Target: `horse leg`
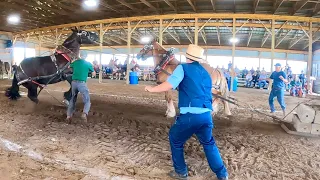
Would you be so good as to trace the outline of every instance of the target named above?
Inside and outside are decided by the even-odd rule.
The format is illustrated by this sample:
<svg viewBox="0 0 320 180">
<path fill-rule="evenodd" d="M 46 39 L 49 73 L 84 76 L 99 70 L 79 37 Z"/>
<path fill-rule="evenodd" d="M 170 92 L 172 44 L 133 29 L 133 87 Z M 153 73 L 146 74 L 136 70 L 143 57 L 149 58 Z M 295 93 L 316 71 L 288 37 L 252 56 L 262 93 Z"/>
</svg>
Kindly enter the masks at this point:
<svg viewBox="0 0 320 180">
<path fill-rule="evenodd" d="M 231 115 L 230 107 L 229 106 L 229 102 L 228 102 L 224 100 L 223 99 L 224 109 L 224 113 L 229 116 Z M 228 97 L 228 92 L 225 92 L 223 95 L 223 96 L 226 100 Z"/>
<path fill-rule="evenodd" d="M 167 102 L 167 106 L 166 117 L 167 117 L 171 118 L 176 116 L 176 112 L 173 102 L 172 91 L 166 91 L 165 94 L 165 98 Z"/>
<path fill-rule="evenodd" d="M 32 101 L 38 104 L 39 102 L 38 98 L 38 94 L 37 89 L 38 89 L 38 85 L 37 85 L 33 83 L 29 82 L 24 85 L 28 90 L 28 98 Z"/>
<path fill-rule="evenodd" d="M 72 89 L 71 85 L 72 81 L 72 76 L 69 76 L 66 78 L 67 80 L 70 85 L 70 87 L 68 91 L 66 92 L 64 92 L 64 101 L 63 101 L 67 107 L 68 105 L 69 107 L 69 103 L 72 97 Z"/>
<path fill-rule="evenodd" d="M 215 97 L 213 100 L 212 107 L 213 107 L 212 116 L 216 115 L 218 113 L 219 109 L 219 99 Z"/>
</svg>

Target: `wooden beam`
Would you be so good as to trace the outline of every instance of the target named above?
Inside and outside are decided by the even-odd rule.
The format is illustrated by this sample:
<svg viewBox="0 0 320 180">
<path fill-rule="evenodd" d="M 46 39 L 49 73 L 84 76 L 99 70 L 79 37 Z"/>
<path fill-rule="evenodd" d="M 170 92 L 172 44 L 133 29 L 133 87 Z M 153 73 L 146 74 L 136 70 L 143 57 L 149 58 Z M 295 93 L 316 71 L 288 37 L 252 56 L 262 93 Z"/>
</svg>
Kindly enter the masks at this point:
<svg viewBox="0 0 320 180">
<path fill-rule="evenodd" d="M 174 40 L 180 44 L 181 44 L 179 38 L 178 38 L 169 31 L 166 31 Z"/>
<path fill-rule="evenodd" d="M 211 18 L 205 22 L 200 28 L 198 31 L 199 32 L 202 30 L 211 19 Z"/>
<path fill-rule="evenodd" d="M 250 32 L 247 44 L 247 48 L 249 46 L 253 33 L 253 28 L 249 28 L 251 29 L 251 32 Z"/>
<path fill-rule="evenodd" d="M 301 54 L 308 54 L 308 52 L 304 51 L 293 50 L 279 49 L 275 49 L 275 52 Z M 269 48 L 261 48 L 243 47 L 237 47 L 237 50 L 253 50 L 265 52 L 269 52 L 272 50 Z M 230 46 L 211 46 L 205 45 L 207 46 L 199 46 L 204 47 L 210 49 L 223 49 L 230 50 Z M 165 46 L 179 48 L 186 48 L 189 46 L 187 45 L 179 45 L 169 44 Z M 105 46 L 103 47 L 107 49 L 114 48 L 118 49 L 121 48 L 126 48 L 128 47 L 123 45 L 121 46 Z M 83 46 L 79 48 L 82 49 L 96 49 L 100 47 L 96 46 Z M 143 45 L 131 45 L 132 48 L 143 48 Z"/>
<path fill-rule="evenodd" d="M 155 7 L 150 3 L 146 0 L 140 0 L 140 1 L 150 8 L 158 13 L 159 13 L 158 9 Z"/>
<path fill-rule="evenodd" d="M 215 8 L 216 4 L 216 0 L 211 0 L 211 4 L 214 12 L 216 11 L 216 6 Z"/>
<path fill-rule="evenodd" d="M 219 45 L 221 45 L 220 36 L 219 26 L 217 26 L 217 33 L 218 41 Z"/>
<path fill-rule="evenodd" d="M 164 15 L 146 16 L 132 17 L 120 18 L 106 19 L 100 20 L 90 21 L 75 23 L 65 24 L 47 27 L 28 30 L 26 31 L 19 32 L 19 34 L 27 33 L 35 31 L 44 31 L 49 29 L 62 28 L 68 28 L 78 26 L 90 25 L 102 23 L 122 23 L 128 21 L 136 21 L 140 20 L 144 21 L 148 20 L 171 19 L 172 19 L 173 16 L 175 19 L 186 19 L 195 18 L 197 17 L 203 19 L 207 19 L 211 18 L 216 19 L 229 19 L 235 17 L 239 17 L 247 19 L 252 19 L 269 20 L 274 19 L 278 21 L 290 21 L 309 22 L 320 23 L 320 18 L 315 18 L 295 16 L 280 16 L 276 15 L 256 14 L 227 14 L 219 13 L 215 14 L 209 13 L 201 13 L 197 14 L 176 14 Z M 211 26 L 215 26 L 220 23 L 209 23 L 206 25 Z M 251 27 L 256 27 L 257 23 Z M 294 29 L 296 28 L 291 28 L 292 26 L 291 27 L 287 29 Z M 253 24 L 248 24 L 249 27 Z M 236 26 L 238 26 L 237 23 Z M 241 23 L 240 26 L 242 25 Z"/>
<path fill-rule="evenodd" d="M 280 7 L 284 1 L 285 0 L 276 0 L 274 1 L 273 10 L 273 14 L 275 14 Z"/>
<path fill-rule="evenodd" d="M 193 4 L 191 0 L 187 0 L 188 2 L 195 12 L 197 12 L 195 5 Z"/>
<path fill-rule="evenodd" d="M 301 1 L 297 1 L 295 5 L 291 14 L 291 15 L 295 15 L 297 12 L 298 11 L 302 9 L 309 1 L 310 0 L 303 0 Z"/>
<path fill-rule="evenodd" d="M 264 39 L 262 40 L 261 49 L 263 47 L 266 41 L 271 34 L 266 32 L 265 31 Z"/>
<path fill-rule="evenodd" d="M 305 37 L 306 37 L 306 34 L 302 35 L 299 39 L 297 39 L 294 41 L 289 45 L 289 50 L 291 48 Z"/>
<path fill-rule="evenodd" d="M 271 36 L 272 36 L 271 41 L 271 72 L 273 72 L 274 63 L 275 55 L 275 21 L 276 20 L 272 19 L 272 28 L 271 33 L 272 31 Z"/>
<path fill-rule="evenodd" d="M 287 37 L 292 30 L 290 30 L 280 39 L 279 39 L 275 47 L 276 48 L 280 45 L 283 40 Z"/>
<path fill-rule="evenodd" d="M 167 30 L 175 19 L 172 19 L 170 22 L 162 31 L 163 32 Z"/>
<path fill-rule="evenodd" d="M 309 26 L 310 26 L 309 29 L 309 38 L 308 42 L 309 46 L 308 53 L 307 70 L 306 75 L 307 73 L 307 89 L 312 91 L 311 86 L 310 88 L 311 80 L 312 64 L 313 54 L 312 50 L 313 38 L 312 40 L 313 36 L 313 32 L 312 27 L 313 25 L 310 21 Z"/>
<path fill-rule="evenodd" d="M 204 31 L 200 31 L 200 35 L 202 36 L 203 40 L 205 43 L 206 45 L 207 43 L 207 39 Z"/>
<path fill-rule="evenodd" d="M 131 9 L 139 14 L 143 14 L 140 12 L 142 11 L 134 7 L 130 4 L 126 2 L 123 0 L 116 0 L 116 1 L 125 6 Z"/>
<path fill-rule="evenodd" d="M 199 33 L 198 28 L 199 30 L 198 19 L 199 18 L 195 18 L 195 30 L 194 34 L 195 32 L 194 37 L 195 35 L 194 40 L 194 44 L 197 45 L 198 45 L 198 41 Z"/>
<path fill-rule="evenodd" d="M 177 10 L 172 3 L 168 0 L 162 0 L 168 4 L 166 5 L 169 5 L 176 13 L 177 11 Z"/>
<path fill-rule="evenodd" d="M 183 32 L 186 36 L 192 45 L 193 41 L 193 40 L 191 36 L 185 31 L 184 27 L 181 27 Z"/>
<path fill-rule="evenodd" d="M 260 0 L 254 0 L 253 5 L 253 12 L 255 15 L 256 11 L 256 10 L 258 6 Z"/>
<path fill-rule="evenodd" d="M 244 24 L 239 27 L 241 28 L 238 28 L 238 31 L 237 29 L 236 34 L 240 31 L 243 26 L 249 22 L 249 19 L 246 19 L 248 20 L 244 23 L 242 23 Z"/>
<path fill-rule="evenodd" d="M 318 3 L 315 5 L 315 7 L 311 15 L 312 16 L 313 16 L 317 15 L 320 11 L 320 3 Z M 317 1 L 319 2 L 319 0 Z"/>
</svg>

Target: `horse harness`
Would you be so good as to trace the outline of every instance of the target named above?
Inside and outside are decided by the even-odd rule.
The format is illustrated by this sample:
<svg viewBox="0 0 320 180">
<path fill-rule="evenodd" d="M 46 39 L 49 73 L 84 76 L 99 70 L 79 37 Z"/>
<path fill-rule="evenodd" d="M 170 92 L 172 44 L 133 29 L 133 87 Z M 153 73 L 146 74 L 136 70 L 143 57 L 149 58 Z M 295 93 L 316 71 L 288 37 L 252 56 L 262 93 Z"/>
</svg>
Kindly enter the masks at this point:
<svg viewBox="0 0 320 180">
<path fill-rule="evenodd" d="M 61 45 L 59 45 L 56 49 L 55 53 L 50 56 L 52 61 L 54 64 L 57 70 L 56 73 L 49 75 L 44 76 L 30 77 L 26 74 L 21 65 L 21 62 L 19 67 L 24 75 L 29 78 L 22 80 L 21 80 L 19 76 L 19 73 L 16 74 L 16 77 L 18 81 L 18 86 L 27 82 L 31 82 L 37 85 L 41 88 L 39 93 L 40 93 L 42 89 L 48 85 L 53 79 L 60 75 L 61 77 L 63 72 L 63 71 L 68 68 L 68 67 L 74 60 L 78 59 L 78 56 L 73 52 L 67 48 Z M 56 55 L 60 54 L 69 62 L 66 64 L 60 69 L 57 63 Z M 45 85 L 41 84 L 35 81 L 42 79 L 47 79 L 45 78 L 50 78 Z"/>
<path fill-rule="evenodd" d="M 154 72 L 157 76 L 160 72 L 162 72 L 169 76 L 172 74 L 170 73 L 166 70 L 165 69 L 168 64 L 168 63 L 174 59 L 174 56 L 173 49 L 168 50 L 165 55 L 164 53 L 162 59 L 158 65 L 157 64 L 154 70 Z M 153 51 L 152 52 L 153 54 Z"/>
</svg>

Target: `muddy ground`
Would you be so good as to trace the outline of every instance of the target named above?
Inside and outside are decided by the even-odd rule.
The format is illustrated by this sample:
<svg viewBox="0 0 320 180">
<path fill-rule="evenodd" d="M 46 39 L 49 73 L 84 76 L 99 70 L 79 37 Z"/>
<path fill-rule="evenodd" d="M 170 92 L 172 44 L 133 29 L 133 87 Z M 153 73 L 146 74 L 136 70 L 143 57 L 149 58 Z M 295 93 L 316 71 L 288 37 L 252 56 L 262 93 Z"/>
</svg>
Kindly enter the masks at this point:
<svg viewBox="0 0 320 180">
<path fill-rule="evenodd" d="M 131 86 L 125 85 L 123 81 L 106 81 L 102 84 L 98 84 L 94 79 L 88 82 L 90 88 L 92 105 L 88 125 L 83 125 L 78 117 L 71 125 L 64 122 L 66 108 L 44 91 L 39 95 L 40 103 L 36 105 L 24 96 L 17 101 L 11 101 L 5 97 L 3 91 L 0 100 L 0 177 L 5 180 L 28 179 L 58 180 L 63 179 L 74 180 L 81 179 L 85 180 L 108 179 L 135 179 L 139 180 L 156 179 L 164 180 L 170 178 L 165 174 L 172 169 L 168 137 L 168 132 L 173 120 L 164 118 L 166 105 L 163 100 L 164 94 L 150 94 L 143 91 L 144 85 Z M 270 118 L 249 111 L 245 108 L 232 107 L 232 116 L 228 117 L 219 113 L 215 118 L 214 137 L 229 171 L 231 180 L 266 180 L 291 179 L 297 180 L 320 179 L 320 139 L 299 137 L 286 134 L 277 123 Z M 209 168 L 203 150 L 194 137 L 185 144 L 186 159 L 189 169 L 190 179 L 199 180 L 215 179 L 214 175 Z M 242 102 L 250 103 L 253 108 L 268 112 L 268 95 L 265 90 L 249 89 L 239 89 L 238 93 L 232 93 L 231 96 Z M 50 94 L 62 101 L 62 92 L 68 89 L 67 82 L 49 86 Z M 286 102 L 288 106 L 288 112 L 300 102 L 309 100 L 286 96 Z M 2 80 L 0 86 L 1 92 L 10 85 L 10 81 Z M 79 97 L 77 107 L 79 114 L 83 105 Z M 319 100 L 314 100 L 313 104 L 319 104 Z"/>
</svg>

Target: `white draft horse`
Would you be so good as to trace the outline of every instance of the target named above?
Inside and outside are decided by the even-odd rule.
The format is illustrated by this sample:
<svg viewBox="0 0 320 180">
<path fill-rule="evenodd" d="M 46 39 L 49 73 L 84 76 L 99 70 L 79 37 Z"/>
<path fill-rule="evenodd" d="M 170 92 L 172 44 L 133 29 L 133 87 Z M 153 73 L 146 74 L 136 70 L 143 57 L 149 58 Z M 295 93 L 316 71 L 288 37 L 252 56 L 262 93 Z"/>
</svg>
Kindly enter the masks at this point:
<svg viewBox="0 0 320 180">
<path fill-rule="evenodd" d="M 137 58 L 140 59 L 145 60 L 150 57 L 153 57 L 155 67 L 154 71 L 156 75 L 156 82 L 159 84 L 166 81 L 167 79 L 172 73 L 175 69 L 180 63 L 177 59 L 176 60 L 172 51 L 168 51 L 162 46 L 154 40 L 149 44 L 144 46 L 144 48 L 137 54 Z M 226 79 L 224 76 L 223 72 L 219 69 L 212 68 L 209 64 L 205 63 L 200 63 L 208 72 L 211 76 L 212 82 L 213 104 L 214 112 L 213 110 L 213 115 L 219 111 L 219 107 L 218 105 L 221 100 L 224 105 L 224 113 L 227 115 L 231 115 L 231 113 L 228 102 L 218 98 L 213 95 L 220 95 L 226 100 L 228 96 L 228 87 Z M 172 117 L 176 116 L 176 111 L 173 102 L 172 91 L 166 91 L 165 94 L 165 99 L 167 102 L 167 106 L 166 117 Z"/>
</svg>

